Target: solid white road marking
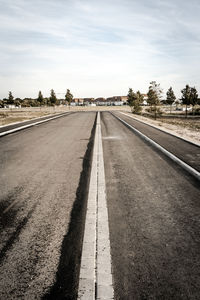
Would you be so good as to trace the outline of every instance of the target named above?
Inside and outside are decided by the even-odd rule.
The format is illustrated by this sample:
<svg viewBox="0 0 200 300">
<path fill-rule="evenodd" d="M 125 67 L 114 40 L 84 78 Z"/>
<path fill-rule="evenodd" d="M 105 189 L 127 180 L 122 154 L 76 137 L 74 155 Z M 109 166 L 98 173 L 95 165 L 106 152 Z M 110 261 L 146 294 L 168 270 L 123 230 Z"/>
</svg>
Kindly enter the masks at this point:
<svg viewBox="0 0 200 300">
<path fill-rule="evenodd" d="M 135 132 L 145 140 L 149 142 L 151 144 L 156 148 L 158 149 L 167 156 L 174 161 L 184 169 L 198 180 L 200 180 L 200 173 L 196 170 L 181 160 L 170 152 L 168 151 L 157 143 L 155 142 L 151 139 L 132 126 L 128 123 L 119 117 L 115 115 L 114 116 L 128 127 L 133 131 Z"/>
<path fill-rule="evenodd" d="M 102 142 L 100 118 L 100 114 L 98 111 L 95 135 L 93 154 L 92 166 L 90 180 L 87 211 L 82 254 L 79 282 L 78 299 L 86 300 L 103 299 L 109 300 L 114 299 L 114 294 L 112 280 L 111 266 L 110 245 L 107 208 L 105 186 L 105 179 Z"/>
<path fill-rule="evenodd" d="M 68 112 L 61 115 L 52 117 L 51 117 L 47 119 L 39 121 L 29 124 L 18 127 L 7 131 L 3 132 L 0 133 L 0 137 L 16 132 L 30 127 L 40 124 L 47 122 L 51 120 L 56 119 L 65 115 L 66 114 L 68 114 Z M 12 125 L 14 124 L 10 124 L 7 126 Z"/>
</svg>

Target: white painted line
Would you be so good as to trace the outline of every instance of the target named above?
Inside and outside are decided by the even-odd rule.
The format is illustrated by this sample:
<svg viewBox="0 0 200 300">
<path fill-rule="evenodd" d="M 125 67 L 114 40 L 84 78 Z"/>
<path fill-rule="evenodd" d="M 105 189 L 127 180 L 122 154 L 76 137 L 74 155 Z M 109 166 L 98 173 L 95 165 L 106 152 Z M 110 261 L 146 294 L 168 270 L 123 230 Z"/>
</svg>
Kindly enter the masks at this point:
<svg viewBox="0 0 200 300">
<path fill-rule="evenodd" d="M 93 300 L 97 299 L 102 300 L 110 300 L 114 299 L 114 294 L 112 280 L 111 266 L 110 245 L 108 221 L 107 205 L 106 201 L 105 180 L 103 153 L 101 132 L 100 115 L 98 111 L 97 119 L 93 154 L 92 165 L 90 180 L 88 199 L 88 203 L 84 236 L 79 282 L 78 299 L 87 300 Z"/>
<path fill-rule="evenodd" d="M 186 139 L 167 130 L 163 128 L 161 128 L 152 124 L 149 124 L 149 123 L 142 120 L 140 120 L 135 117 L 123 112 L 118 112 L 125 115 L 137 121 L 147 125 L 151 127 L 159 130 L 175 137 L 189 143 L 194 145 L 200 147 L 200 144 L 196 142 L 196 143 Z"/>
<path fill-rule="evenodd" d="M 65 114 L 64 112 L 64 114 L 57 116 L 52 117 L 44 120 L 39 121 L 29 124 L 18 127 L 7 131 L 3 132 L 0 133 L 0 137 L 16 132 L 30 127 L 40 124 L 47 122 L 51 120 L 59 118 L 64 116 Z M 65 113 L 68 114 L 68 113 L 69 112 Z M 9 124 L 12 125 L 14 124 Z"/>
<path fill-rule="evenodd" d="M 53 115 L 51 114 L 46 114 L 48 115 L 44 115 L 39 117 L 34 117 L 34 118 L 21 121 L 19 121 L 11 123 L 5 124 L 0 126 L 0 129 L 8 126 L 14 125 L 21 124 L 25 123 L 29 121 L 32 121 L 46 117 L 50 117 Z M 57 115 L 61 113 L 55 113 L 57 114 L 53 114 L 57 116 Z"/>
<path fill-rule="evenodd" d="M 119 117 L 115 115 L 114 116 L 118 119 L 133 131 L 137 133 L 139 135 L 145 140 L 149 142 L 151 144 L 156 148 L 158 149 L 168 157 L 178 164 L 179 165 L 184 169 L 198 180 L 200 180 L 200 173 L 196 170 L 184 162 L 161 146 L 135 128 Z"/>
</svg>

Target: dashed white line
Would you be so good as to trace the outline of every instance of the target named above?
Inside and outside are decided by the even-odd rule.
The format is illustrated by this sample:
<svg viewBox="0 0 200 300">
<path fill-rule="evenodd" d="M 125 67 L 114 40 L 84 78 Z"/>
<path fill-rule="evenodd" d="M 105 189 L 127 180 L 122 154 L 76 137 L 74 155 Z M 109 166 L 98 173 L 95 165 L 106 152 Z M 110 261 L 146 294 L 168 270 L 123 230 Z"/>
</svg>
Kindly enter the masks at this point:
<svg viewBox="0 0 200 300">
<path fill-rule="evenodd" d="M 79 280 L 78 299 L 87 300 L 92 300 L 96 299 L 103 300 L 109 300 L 114 299 L 114 293 L 112 279 L 111 264 L 110 245 L 108 221 L 108 216 L 106 198 L 105 179 L 102 142 L 100 118 L 100 115 L 98 111 L 97 119 L 93 155 L 92 166 L 90 180 L 86 218 L 81 264 L 80 275 Z"/>
</svg>

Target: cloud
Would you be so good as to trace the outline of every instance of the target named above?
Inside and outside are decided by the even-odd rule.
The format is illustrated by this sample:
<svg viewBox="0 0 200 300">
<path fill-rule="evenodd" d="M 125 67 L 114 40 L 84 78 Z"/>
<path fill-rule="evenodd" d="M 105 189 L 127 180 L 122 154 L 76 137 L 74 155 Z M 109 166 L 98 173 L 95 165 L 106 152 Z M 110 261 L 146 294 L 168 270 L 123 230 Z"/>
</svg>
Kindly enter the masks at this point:
<svg viewBox="0 0 200 300">
<path fill-rule="evenodd" d="M 6 97 L 8 90 L 13 90 L 14 95 L 22 97 L 29 96 L 33 98 L 39 89 L 48 94 L 51 87 L 60 92 L 65 92 L 66 88 L 70 88 L 75 96 L 108 96 L 116 94 L 126 94 L 129 86 L 146 92 L 150 81 L 155 80 L 161 83 L 165 90 L 170 86 L 174 87 L 176 93 L 180 95 L 180 89 L 187 83 L 200 87 L 198 64 L 200 53 L 200 39 L 199 13 L 200 7 L 198 1 L 192 0 L 189 3 L 185 1 L 145 0 L 138 1 L 130 0 L 105 0 L 99 1 L 93 0 L 38 0 L 34 1 L 16 0 L 0 0 L 1 9 L 0 16 L 0 33 L 1 37 L 0 50 L 1 75 L 0 79 L 2 88 L 0 92 L 0 97 Z"/>
</svg>

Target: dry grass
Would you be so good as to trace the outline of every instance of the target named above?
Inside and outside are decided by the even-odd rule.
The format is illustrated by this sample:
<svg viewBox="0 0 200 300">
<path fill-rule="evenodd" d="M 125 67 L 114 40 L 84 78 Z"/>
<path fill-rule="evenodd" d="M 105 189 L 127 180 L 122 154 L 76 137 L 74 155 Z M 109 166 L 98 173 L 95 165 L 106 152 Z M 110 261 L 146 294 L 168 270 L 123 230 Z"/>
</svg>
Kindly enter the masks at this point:
<svg viewBox="0 0 200 300">
<path fill-rule="evenodd" d="M 168 119 L 162 118 L 164 119 L 159 120 L 159 122 L 163 122 L 162 123 L 175 125 L 180 127 L 189 129 L 190 130 L 199 131 L 200 129 L 200 118 L 188 119 L 183 118 L 183 119 L 176 118 Z"/>
<path fill-rule="evenodd" d="M 17 122 L 20 122 L 43 116 L 50 114 L 46 112 L 22 112 L 18 111 L 16 112 L 12 111 L 14 112 L 1 112 L 0 115 L 0 126 L 1 126 Z"/>
</svg>

